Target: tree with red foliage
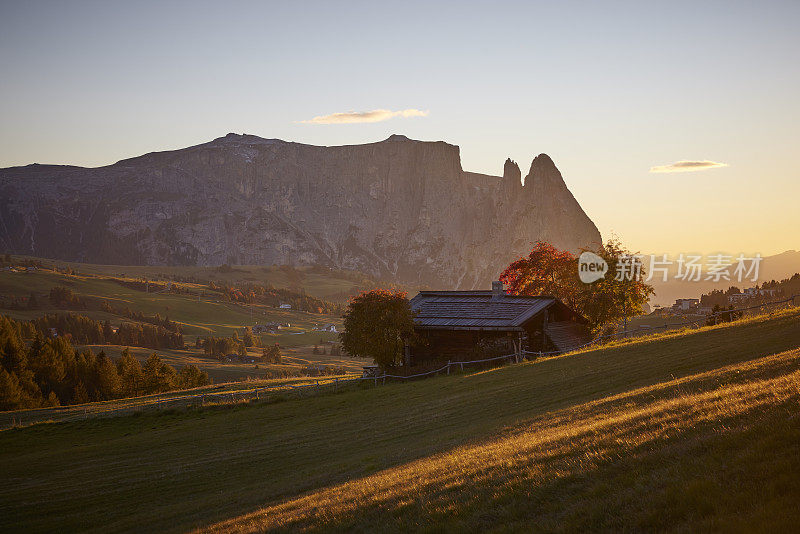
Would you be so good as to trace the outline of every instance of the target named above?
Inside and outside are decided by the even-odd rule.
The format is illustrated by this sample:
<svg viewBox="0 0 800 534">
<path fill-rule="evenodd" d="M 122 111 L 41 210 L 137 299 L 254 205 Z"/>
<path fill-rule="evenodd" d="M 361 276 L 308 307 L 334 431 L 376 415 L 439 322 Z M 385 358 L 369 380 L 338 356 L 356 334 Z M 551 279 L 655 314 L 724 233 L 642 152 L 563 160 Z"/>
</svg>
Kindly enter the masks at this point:
<svg viewBox="0 0 800 534">
<path fill-rule="evenodd" d="M 577 274 L 577 259 L 570 252 L 560 250 L 549 243 L 537 240 L 528 256 L 520 258 L 509 265 L 501 274 L 499 279 L 506 285 L 510 294 L 521 295 L 549 295 L 558 298 L 571 307 L 577 309 L 580 303 L 581 284 Z"/>
<path fill-rule="evenodd" d="M 598 332 L 603 326 L 612 324 L 627 316 L 642 314 L 644 304 L 654 292 L 653 288 L 644 282 L 646 275 L 643 266 L 639 265 L 640 277 L 617 277 L 618 268 L 623 261 L 639 261 L 618 240 L 611 240 L 594 251 L 608 263 L 608 270 L 603 278 L 589 284 L 582 283 L 578 275 L 578 259 L 567 251 L 563 251 L 546 242 L 537 241 L 529 255 L 512 262 L 499 277 L 508 286 L 510 294 L 530 295 L 548 295 L 556 297 L 588 319 L 591 327 Z"/>
</svg>

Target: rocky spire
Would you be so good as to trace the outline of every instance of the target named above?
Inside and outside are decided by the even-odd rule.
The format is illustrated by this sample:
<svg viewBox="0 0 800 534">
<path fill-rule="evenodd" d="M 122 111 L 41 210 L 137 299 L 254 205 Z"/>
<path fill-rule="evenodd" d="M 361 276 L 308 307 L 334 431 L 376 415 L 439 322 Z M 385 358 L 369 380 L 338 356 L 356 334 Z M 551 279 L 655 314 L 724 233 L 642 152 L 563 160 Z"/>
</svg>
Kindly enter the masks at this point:
<svg viewBox="0 0 800 534">
<path fill-rule="evenodd" d="M 517 163 L 509 158 L 505 161 L 504 168 L 503 177 L 505 181 L 510 182 L 515 182 L 521 185 L 521 172 Z"/>
<path fill-rule="evenodd" d="M 542 153 L 535 157 L 531 165 L 530 170 L 524 181 L 524 185 L 528 195 L 540 192 L 541 189 L 566 188 L 563 178 L 561 174 L 550 157 L 546 154 Z"/>
<path fill-rule="evenodd" d="M 503 190 L 508 195 L 517 194 L 522 189 L 521 174 L 518 164 L 509 158 L 505 161 L 503 173 Z"/>
</svg>

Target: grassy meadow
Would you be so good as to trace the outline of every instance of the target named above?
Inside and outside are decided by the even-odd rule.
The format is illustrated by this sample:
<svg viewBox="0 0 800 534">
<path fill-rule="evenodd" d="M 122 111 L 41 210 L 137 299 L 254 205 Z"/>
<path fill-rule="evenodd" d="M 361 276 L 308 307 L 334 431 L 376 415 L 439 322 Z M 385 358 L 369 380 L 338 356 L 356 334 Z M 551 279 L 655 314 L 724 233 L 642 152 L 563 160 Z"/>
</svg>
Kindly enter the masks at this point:
<svg viewBox="0 0 800 534">
<path fill-rule="evenodd" d="M 274 277 L 253 278 L 251 282 L 281 284 L 280 276 L 286 277 L 285 272 L 278 268 L 235 267 L 231 272 L 219 273 L 213 268 L 104 266 L 55 262 L 59 268 L 69 267 L 76 272 L 71 274 L 44 268 L 31 272 L 12 272 L 0 269 L 0 297 L 26 299 L 33 293 L 40 305 L 35 309 L 0 309 L 0 314 L 19 320 L 29 320 L 47 314 L 77 313 L 101 321 L 109 320 L 114 325 L 131 320 L 100 310 L 54 308 L 48 299 L 49 291 L 56 286 L 66 287 L 78 296 L 106 300 L 116 309 L 128 309 L 150 315 L 159 314 L 180 324 L 187 346 L 186 350 L 131 348 L 132 353 L 142 361 L 155 352 L 166 362 L 176 367 L 193 364 L 207 372 L 216 383 L 262 377 L 266 371 L 296 373 L 309 366 L 334 367 L 357 373 L 368 361 L 359 358 L 337 357 L 312 353 L 315 345 L 325 346 L 329 353 L 328 342 L 338 341 L 338 334 L 314 329 L 325 324 L 341 325 L 341 318 L 337 316 L 276 308 L 262 305 L 247 305 L 223 301 L 221 293 L 210 290 L 205 284 L 178 282 L 174 285 L 198 295 L 169 292 L 148 292 L 122 285 L 117 281 L 156 280 L 167 280 L 171 276 L 195 276 L 213 279 L 213 275 L 230 275 L 227 283 L 241 281 L 230 277 L 250 272 L 253 276 L 270 272 Z M 196 338 L 208 336 L 227 337 L 237 332 L 241 335 L 241 327 L 266 322 L 288 323 L 290 327 L 281 329 L 277 333 L 258 335 L 263 347 L 277 343 L 282 347 L 283 359 L 282 364 L 248 364 L 237 362 L 221 362 L 207 356 L 194 346 Z M 115 359 L 124 347 L 109 345 L 88 346 L 96 352 L 102 350 Z M 309 272 L 303 280 L 311 280 L 322 293 L 324 275 Z M 346 280 L 328 277 L 330 283 L 326 290 L 335 293 Z M 249 352 L 256 357 L 261 355 L 261 348 L 251 348 Z"/>
<path fill-rule="evenodd" d="M 71 311 L 100 320 L 114 317 L 107 312 L 94 310 L 65 310 L 48 307 L 47 295 L 54 286 L 63 286 L 83 297 L 92 297 L 105 299 L 113 306 L 147 314 L 160 314 L 180 323 L 187 339 L 191 341 L 195 336 L 229 336 L 243 326 L 270 321 L 290 323 L 293 327 L 274 335 L 264 335 L 266 340 L 288 346 L 308 345 L 309 339 L 295 337 L 316 325 L 329 323 L 340 324 L 340 319 L 326 315 L 254 305 L 247 306 L 221 300 L 221 295 L 194 284 L 177 284 L 203 293 L 199 298 L 191 295 L 163 292 L 147 292 L 123 286 L 111 279 L 88 274 L 71 275 L 44 270 L 33 272 L 14 273 L 0 270 L 0 295 L 7 296 L 27 297 L 30 293 L 36 294 L 42 308 L 34 310 L 3 310 L 4 314 L 16 319 L 30 319 L 46 313 L 65 313 Z M 137 280 L 130 278 L 122 278 L 119 280 Z"/>
<path fill-rule="evenodd" d="M 13 256 L 22 259 L 31 259 L 62 268 L 68 268 L 81 273 L 102 277 L 137 279 L 166 280 L 177 278 L 187 279 L 191 278 L 202 281 L 212 281 L 229 285 L 250 284 L 270 285 L 282 289 L 300 289 L 315 297 L 326 300 L 341 300 L 366 288 L 370 288 L 381 283 L 355 271 L 334 271 L 321 268 L 299 267 L 290 270 L 280 266 L 257 266 L 237 265 L 224 269 L 208 266 L 128 266 L 91 264 L 44 259 L 22 256 Z"/>
<path fill-rule="evenodd" d="M 157 350 L 137 347 L 129 348 L 130 352 L 143 363 L 152 353 L 157 353 L 164 362 L 176 368 L 186 365 L 195 365 L 208 373 L 215 383 L 255 379 L 263 377 L 266 371 L 277 372 L 281 371 L 292 372 L 301 370 L 308 367 L 331 367 L 344 370 L 348 373 L 361 374 L 364 366 L 372 362 L 368 359 L 345 356 L 333 356 L 329 354 L 313 354 L 313 345 L 304 345 L 286 348 L 282 345 L 282 360 L 280 364 L 251 363 L 219 361 L 206 355 L 193 347 L 185 350 L 175 349 L 161 349 Z M 102 350 L 111 358 L 117 359 L 125 347 L 114 345 L 88 345 L 79 347 L 89 347 L 96 353 Z M 309 334 L 305 336 L 308 344 L 316 343 L 320 338 L 332 339 L 332 334 L 318 335 Z M 262 348 L 252 346 L 247 353 L 260 358 Z M 326 351 L 329 351 L 329 346 L 325 345 Z"/>
<path fill-rule="evenodd" d="M 184 531 L 194 529 L 222 531 L 298 530 L 324 531 L 635 530 L 791 530 L 800 518 L 795 504 L 800 495 L 800 374 L 800 310 L 794 309 L 714 327 L 670 333 L 508 367 L 376 387 L 368 383 L 325 394 L 223 406 L 35 425 L 0 431 L 0 469 L 7 483 L 0 490 L 0 530 L 51 531 Z"/>
<path fill-rule="evenodd" d="M 316 377 L 305 377 L 301 376 L 275 379 L 251 379 L 134 397 L 62 406 L 0 412 L 0 431 L 12 428 L 20 428 L 36 424 L 84 420 L 105 417 L 116 417 L 122 415 L 138 415 L 142 413 L 180 408 L 231 405 L 261 399 L 275 402 L 297 397 L 323 394 L 344 386 L 345 382 L 361 375 L 347 374 Z M 296 388 L 305 388 L 301 392 Z"/>
</svg>

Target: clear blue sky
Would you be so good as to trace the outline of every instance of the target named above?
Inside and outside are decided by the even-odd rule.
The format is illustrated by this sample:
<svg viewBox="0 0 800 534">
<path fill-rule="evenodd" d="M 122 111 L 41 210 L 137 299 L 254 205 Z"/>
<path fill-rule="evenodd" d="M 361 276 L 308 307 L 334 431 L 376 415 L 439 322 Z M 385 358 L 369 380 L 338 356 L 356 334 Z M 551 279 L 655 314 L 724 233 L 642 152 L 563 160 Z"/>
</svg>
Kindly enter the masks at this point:
<svg viewBox="0 0 800 534">
<path fill-rule="evenodd" d="M 533 157 L 542 151 L 550 154 L 565 176 L 567 184 L 606 237 L 615 232 L 632 248 L 650 252 L 760 252 L 767 255 L 800 246 L 800 173 L 796 162 L 800 145 L 800 2 L 393 2 L 19 2 L 0 3 L 0 167 L 40 162 L 98 166 L 146 152 L 189 146 L 233 132 L 325 145 L 370 142 L 398 133 L 425 140 L 443 140 L 460 145 L 464 169 L 499 174 L 506 156 L 518 161 L 525 175 Z M 306 124 L 298 122 L 333 113 L 378 109 L 427 111 L 429 115 L 358 124 Z M 711 160 L 729 165 L 697 172 L 653 174 L 648 169 L 681 160 Z"/>
</svg>

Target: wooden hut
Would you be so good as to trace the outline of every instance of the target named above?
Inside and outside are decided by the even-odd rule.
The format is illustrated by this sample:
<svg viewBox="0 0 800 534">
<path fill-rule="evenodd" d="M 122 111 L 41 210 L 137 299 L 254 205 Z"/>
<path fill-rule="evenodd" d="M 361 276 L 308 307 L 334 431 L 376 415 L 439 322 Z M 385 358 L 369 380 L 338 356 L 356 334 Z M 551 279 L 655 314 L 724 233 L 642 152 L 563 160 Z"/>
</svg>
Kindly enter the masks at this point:
<svg viewBox="0 0 800 534">
<path fill-rule="evenodd" d="M 422 291 L 411 300 L 411 306 L 416 315 L 416 332 L 424 341 L 407 352 L 407 365 L 416 366 L 436 361 L 455 361 L 474 360 L 499 352 L 566 352 L 584 344 L 591 339 L 586 319 L 556 298 L 548 296 L 519 296 L 506 294 L 501 282 L 493 282 L 491 291 Z"/>
</svg>

